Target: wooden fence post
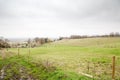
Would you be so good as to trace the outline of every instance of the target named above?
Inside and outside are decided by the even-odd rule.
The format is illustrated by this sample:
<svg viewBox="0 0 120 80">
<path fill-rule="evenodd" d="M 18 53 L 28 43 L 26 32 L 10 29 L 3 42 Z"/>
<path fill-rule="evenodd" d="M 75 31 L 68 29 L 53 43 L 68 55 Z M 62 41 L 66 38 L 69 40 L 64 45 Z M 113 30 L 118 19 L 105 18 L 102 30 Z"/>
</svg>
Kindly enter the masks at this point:
<svg viewBox="0 0 120 80">
<path fill-rule="evenodd" d="M 18 47 L 18 55 L 19 57 L 20 53 L 19 51 L 20 51 Z"/>
<path fill-rule="evenodd" d="M 112 61 L 112 79 L 115 80 L 115 56 L 113 56 Z"/>
<path fill-rule="evenodd" d="M 88 72 L 89 74 L 89 68 L 90 70 L 89 64 L 89 60 L 87 66 Z"/>
<path fill-rule="evenodd" d="M 29 49 L 28 54 L 28 63 L 30 59 L 31 49 L 31 44 L 29 44 L 29 48 L 28 51 Z"/>
<path fill-rule="evenodd" d="M 94 71 L 93 76 L 93 80 L 95 79 L 95 63 L 93 63 L 94 67 L 93 68 L 93 73 Z"/>
<path fill-rule="evenodd" d="M 29 55 L 28 55 L 30 58 L 30 46 L 29 49 Z"/>
</svg>

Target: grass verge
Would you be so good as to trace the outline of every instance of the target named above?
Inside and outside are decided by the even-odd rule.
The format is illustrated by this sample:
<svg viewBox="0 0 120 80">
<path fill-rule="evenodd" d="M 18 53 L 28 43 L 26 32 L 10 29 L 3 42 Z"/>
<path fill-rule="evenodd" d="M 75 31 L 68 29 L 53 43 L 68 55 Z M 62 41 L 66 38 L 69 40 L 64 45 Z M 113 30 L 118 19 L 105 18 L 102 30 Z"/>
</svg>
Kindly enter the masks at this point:
<svg viewBox="0 0 120 80">
<path fill-rule="evenodd" d="M 29 79 L 38 80 L 93 80 L 88 78 L 87 77 L 81 76 L 80 76 L 72 72 L 67 72 L 60 70 L 62 69 L 57 69 L 57 68 L 51 65 L 47 62 L 48 63 L 44 62 L 46 63 L 41 62 L 37 63 L 33 62 L 32 61 L 31 57 L 29 61 L 28 60 L 26 57 L 22 56 L 15 56 L 13 57 L 8 58 L 4 59 L 1 59 L 0 57 L 0 70 L 4 70 L 0 73 L 0 77 L 3 73 L 2 72 L 4 71 L 3 79 L 5 80 L 9 80 L 11 79 L 16 80 L 21 79 L 25 80 Z"/>
</svg>

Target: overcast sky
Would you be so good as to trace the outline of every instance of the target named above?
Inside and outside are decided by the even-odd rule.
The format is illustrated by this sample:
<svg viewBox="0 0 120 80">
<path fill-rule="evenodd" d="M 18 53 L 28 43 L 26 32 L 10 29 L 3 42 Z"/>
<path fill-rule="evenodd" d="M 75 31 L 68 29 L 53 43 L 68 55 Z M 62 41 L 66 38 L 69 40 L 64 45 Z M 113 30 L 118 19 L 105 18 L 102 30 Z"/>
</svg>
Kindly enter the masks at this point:
<svg viewBox="0 0 120 80">
<path fill-rule="evenodd" d="M 14 37 L 28 37 L 50 37 L 69 36 L 74 34 L 79 35 L 89 35 L 102 34 L 106 34 L 112 32 L 120 32 L 120 0 L 0 0 L 0 36 L 3 36 L 7 38 Z"/>
</svg>

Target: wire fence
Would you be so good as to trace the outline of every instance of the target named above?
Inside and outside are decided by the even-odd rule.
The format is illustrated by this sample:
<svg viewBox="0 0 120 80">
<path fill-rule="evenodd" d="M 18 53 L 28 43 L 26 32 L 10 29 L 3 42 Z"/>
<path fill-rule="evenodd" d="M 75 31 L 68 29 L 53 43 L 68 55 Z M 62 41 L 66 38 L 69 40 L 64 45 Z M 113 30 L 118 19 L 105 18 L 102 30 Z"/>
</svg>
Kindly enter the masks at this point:
<svg viewBox="0 0 120 80">
<path fill-rule="evenodd" d="M 85 63 L 80 63 L 79 68 L 83 70 L 82 73 L 84 75 L 90 77 L 94 79 L 101 80 L 120 80 L 120 57 L 116 57 L 115 56 L 111 57 L 106 57 L 111 61 L 103 62 L 105 61 L 101 62 L 97 61 L 96 62 L 88 61 L 83 62 Z"/>
<path fill-rule="evenodd" d="M 78 66 L 81 71 L 80 73 L 88 77 L 99 80 L 120 80 L 120 57 L 118 56 L 115 56 L 111 57 L 107 57 L 101 58 L 103 57 L 98 57 L 94 59 L 95 58 L 91 59 L 94 61 L 89 61 L 89 59 L 83 62 L 79 62 L 79 65 Z M 1 49 L 0 54 L 4 60 L 5 56 L 6 58 L 6 54 L 7 56 L 8 54 L 7 55 L 3 49 L 2 51 Z M 28 51 L 29 53 L 29 57 L 30 55 L 30 50 Z M 19 48 L 18 51 L 18 56 L 20 52 L 19 53 Z"/>
</svg>

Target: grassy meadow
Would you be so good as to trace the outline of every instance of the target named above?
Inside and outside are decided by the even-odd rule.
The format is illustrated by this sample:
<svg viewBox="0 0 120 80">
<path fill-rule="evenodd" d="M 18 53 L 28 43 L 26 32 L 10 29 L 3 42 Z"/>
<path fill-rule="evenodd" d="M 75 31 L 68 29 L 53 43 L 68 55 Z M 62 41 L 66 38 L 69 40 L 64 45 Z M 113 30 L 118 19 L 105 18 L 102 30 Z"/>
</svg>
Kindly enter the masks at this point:
<svg viewBox="0 0 120 80">
<path fill-rule="evenodd" d="M 110 80 L 112 75 L 112 57 L 115 56 L 116 56 L 116 70 L 115 77 L 116 79 L 120 79 L 119 74 L 120 76 L 120 38 L 118 37 L 114 37 L 112 38 L 94 38 L 76 39 L 66 39 L 59 41 L 58 41 L 51 43 L 45 44 L 39 47 L 34 48 L 30 48 L 30 54 L 29 52 L 29 48 L 20 48 L 19 54 L 29 59 L 29 57 L 31 57 L 31 61 L 37 63 L 41 62 L 43 63 L 47 62 L 50 65 L 54 66 L 58 69 L 60 69 L 64 72 L 70 72 L 74 73 L 78 75 L 82 75 L 85 76 L 82 73 L 88 74 L 93 76 L 94 78 L 98 79 L 98 78 L 102 80 L 102 79 L 107 80 L 109 79 Z M 7 50 L 13 53 L 11 53 L 17 54 L 18 53 L 18 49 L 14 48 Z M 81 80 L 91 80 L 89 79 L 78 79 Z M 74 78 L 70 80 L 79 80 L 75 78 Z M 59 80 L 63 80 L 65 79 L 61 79 Z"/>
</svg>

